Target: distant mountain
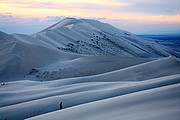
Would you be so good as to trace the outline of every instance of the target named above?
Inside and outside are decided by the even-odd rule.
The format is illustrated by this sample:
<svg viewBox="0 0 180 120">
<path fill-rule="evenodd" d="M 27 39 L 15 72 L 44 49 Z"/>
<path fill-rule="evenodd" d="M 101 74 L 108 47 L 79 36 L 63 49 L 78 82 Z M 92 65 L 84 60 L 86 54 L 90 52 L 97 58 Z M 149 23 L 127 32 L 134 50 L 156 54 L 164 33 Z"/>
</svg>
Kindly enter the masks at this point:
<svg viewBox="0 0 180 120">
<path fill-rule="evenodd" d="M 166 35 L 139 35 L 139 37 L 141 37 L 146 40 L 149 41 L 161 44 L 167 47 L 168 47 L 169 50 L 173 50 L 174 51 L 170 53 L 175 55 L 174 56 L 178 57 L 179 59 L 180 57 L 180 53 L 179 55 L 180 51 L 180 48 L 179 50 L 180 46 L 180 35 L 178 34 L 168 34 Z"/>
</svg>

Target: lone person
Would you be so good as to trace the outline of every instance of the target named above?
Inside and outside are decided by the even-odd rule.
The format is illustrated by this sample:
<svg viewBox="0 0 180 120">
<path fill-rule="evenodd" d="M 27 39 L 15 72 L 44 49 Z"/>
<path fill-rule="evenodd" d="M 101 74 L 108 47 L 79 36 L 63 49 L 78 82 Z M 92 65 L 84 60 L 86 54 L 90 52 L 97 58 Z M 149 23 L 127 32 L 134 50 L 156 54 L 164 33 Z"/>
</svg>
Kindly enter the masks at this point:
<svg viewBox="0 0 180 120">
<path fill-rule="evenodd" d="M 62 102 L 58 105 L 60 105 L 60 111 L 63 107 Z"/>
</svg>

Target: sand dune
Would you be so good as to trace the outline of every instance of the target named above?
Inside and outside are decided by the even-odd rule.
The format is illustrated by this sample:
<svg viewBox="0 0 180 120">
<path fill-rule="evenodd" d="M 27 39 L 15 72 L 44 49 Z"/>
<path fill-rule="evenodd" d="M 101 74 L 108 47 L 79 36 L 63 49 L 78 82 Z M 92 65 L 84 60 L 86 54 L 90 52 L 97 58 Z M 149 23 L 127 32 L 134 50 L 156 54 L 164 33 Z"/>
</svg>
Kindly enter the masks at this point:
<svg viewBox="0 0 180 120">
<path fill-rule="evenodd" d="M 113 120 L 157 120 L 161 119 L 166 120 L 179 120 L 180 104 L 180 70 L 179 51 L 151 41 L 147 41 L 128 32 L 114 27 L 108 24 L 93 20 L 83 19 L 67 18 L 35 34 L 31 35 L 15 34 L 9 35 L 0 31 L 0 116 L 0 120 L 21 120 L 25 119 L 32 120 L 91 120 L 98 120 L 102 119 Z M 59 103 L 63 101 L 63 109 L 59 110 Z"/>
</svg>

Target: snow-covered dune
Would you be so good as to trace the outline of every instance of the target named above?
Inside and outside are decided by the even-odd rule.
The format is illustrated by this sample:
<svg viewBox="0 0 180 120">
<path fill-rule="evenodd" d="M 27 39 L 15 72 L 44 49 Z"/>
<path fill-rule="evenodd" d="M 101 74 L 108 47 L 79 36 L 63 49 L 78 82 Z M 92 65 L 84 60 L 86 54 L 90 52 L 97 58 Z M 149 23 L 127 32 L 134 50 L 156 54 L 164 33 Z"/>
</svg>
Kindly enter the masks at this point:
<svg viewBox="0 0 180 120">
<path fill-rule="evenodd" d="M 0 31 L 0 116 L 0 120 L 21 120 L 25 119 L 32 120 L 98 120 L 102 119 L 105 120 L 157 120 L 161 119 L 166 120 L 179 120 L 180 116 L 180 67 L 179 55 L 179 51 L 170 48 L 151 41 L 146 41 L 126 31 L 114 27 L 108 24 L 93 20 L 83 19 L 67 18 L 33 35 L 15 34 L 9 35 Z M 63 110 L 59 110 L 59 105 L 62 101 Z"/>
<path fill-rule="evenodd" d="M 152 89 L 154 90 L 147 90 L 130 94 L 125 95 L 112 98 L 99 101 L 81 105 L 66 109 L 50 113 L 29 119 L 27 120 L 51 120 L 49 119 L 56 120 L 101 120 L 99 119 L 108 120 L 121 120 L 119 119 L 128 120 L 162 120 L 160 119 L 167 120 L 178 120 L 180 117 L 179 113 L 180 109 L 180 84 L 174 84 L 176 85 L 171 85 L 163 87 Z"/>
<path fill-rule="evenodd" d="M 27 78 L 31 78 L 33 77 L 38 80 L 45 81 L 43 80 L 55 79 L 59 79 L 76 77 L 80 77 L 94 75 L 100 74 L 112 71 L 117 70 L 135 65 L 147 62 L 152 60 L 150 59 L 145 58 L 127 57 L 107 56 L 100 56 L 92 57 L 94 56 L 90 56 L 86 57 L 81 57 L 76 59 L 63 61 L 56 62 L 43 67 L 40 67 L 36 68 L 38 71 L 39 72 L 32 74 L 24 76 Z"/>
<path fill-rule="evenodd" d="M 49 27 L 48 28 L 30 36 L 29 35 L 17 34 L 9 35 L 5 33 L 1 32 L 0 35 L 0 58 L 2 59 L 0 62 L 1 67 L 0 70 L 0 78 L 2 82 L 21 79 L 42 80 L 46 80 L 63 78 L 76 77 L 86 76 L 99 74 L 116 70 L 120 69 L 122 64 L 121 60 L 116 60 L 110 57 L 110 56 L 144 57 L 148 57 L 154 58 L 168 56 L 172 54 L 177 54 L 177 52 L 170 50 L 168 51 L 166 47 L 156 43 L 144 41 L 142 38 L 139 38 L 132 34 L 128 32 L 114 27 L 108 24 L 93 20 L 83 19 L 67 18 Z M 103 58 L 99 58 L 94 61 L 88 57 L 85 61 L 83 57 L 84 56 L 107 56 L 109 57 Z M 133 64 L 126 65 L 125 67 L 139 63 L 144 61 L 145 62 L 150 60 L 137 60 L 133 60 L 128 62 Z M 107 62 L 106 67 L 107 68 L 101 69 L 103 65 L 103 61 Z M 98 60 L 99 59 L 107 59 L 105 60 Z M 77 65 L 77 63 L 81 65 Z"/>
<path fill-rule="evenodd" d="M 68 107 L 70 110 L 72 106 L 85 105 L 90 102 L 109 99 L 109 98 L 118 97 L 118 96 L 123 98 L 124 96 L 129 94 L 141 92 L 149 90 L 149 93 L 155 89 L 173 85 L 171 86 L 178 85 L 180 81 L 180 75 L 174 75 L 138 82 L 120 82 L 122 81 L 116 82 L 90 82 L 61 86 L 49 87 L 47 82 L 45 86 L 44 83 L 32 83 L 27 81 L 15 83 L 9 83 L 5 86 L 2 87 L 7 87 L 5 92 L 3 92 L 3 89 L 1 91 L 2 100 L 2 104 L 5 103 L 5 106 L 1 106 L 0 111 L 2 118 L 12 119 L 16 118 L 17 120 L 31 117 L 45 113 L 58 110 L 59 108 L 59 104 L 62 100 L 64 109 L 65 111 Z M 170 97 L 163 97 L 159 100 L 164 99 L 162 100 L 166 101 L 172 100 L 174 102 L 178 103 L 179 97 L 179 92 L 177 88 L 174 95 L 170 93 L 173 91 L 169 91 L 169 95 L 178 99 L 173 100 Z M 145 104 L 149 102 L 148 101 L 142 101 L 142 106 L 147 107 L 146 112 L 150 112 L 148 111 L 148 107 L 152 107 L 152 112 L 154 108 L 150 104 Z M 178 109 L 180 104 L 176 104 L 175 106 L 171 106 L 175 111 L 176 106 Z M 156 107 L 160 107 L 161 110 L 162 104 L 157 104 Z M 8 90 L 11 90 L 11 85 L 14 92 L 8 92 Z M 14 87 L 23 86 L 23 89 L 16 88 Z M 73 115 L 73 113 L 68 115 L 70 119 Z M 114 105 L 116 104 L 118 107 L 118 103 L 115 102 Z M 160 93 L 155 96 L 161 95 L 161 91 Z M 157 101 L 155 98 L 153 103 Z M 164 111 L 168 112 L 168 108 Z M 62 118 L 67 116 L 62 115 Z M 134 98 L 134 101 L 138 100 Z M 131 105 L 129 103 L 129 108 Z M 59 117 L 55 119 L 60 119 Z M 88 119 L 88 115 L 87 117 L 86 119 Z M 78 111 L 78 109 L 75 110 Z M 137 104 L 138 106 L 138 101 Z"/>
<path fill-rule="evenodd" d="M 19 79 L 23 79 L 24 76 L 33 68 L 40 67 L 56 62 L 74 59 L 82 56 L 83 55 L 79 55 L 67 53 L 50 48 L 41 46 L 42 45 L 26 44 L 26 43 L 15 38 L 14 37 L 7 34 L 3 33 L 0 34 L 4 36 L 0 39 L 0 67 L 0 78 L 1 82 L 14 80 Z"/>
<path fill-rule="evenodd" d="M 90 55 L 105 55 L 126 56 L 132 56 L 149 57 L 147 56 L 156 57 L 160 57 L 169 56 L 169 55 L 174 52 L 172 50 L 170 54 L 168 50 L 165 46 L 159 44 L 145 41 L 143 39 L 136 36 L 128 32 L 114 27 L 106 23 L 102 23 L 98 21 L 94 20 L 83 19 L 67 18 L 55 24 L 40 32 L 33 35 L 32 36 L 48 44 L 48 45 L 60 50 L 63 51 L 74 53 Z"/>
<path fill-rule="evenodd" d="M 70 108 L 73 106 L 81 105 L 85 105 L 90 102 L 108 99 L 114 97 L 122 96 L 137 92 L 142 92 L 147 90 L 151 91 L 151 90 L 172 85 L 173 86 L 180 83 L 180 67 L 179 61 L 174 58 L 169 57 L 161 60 L 161 59 L 143 63 L 111 72 L 101 74 L 87 77 L 71 78 L 40 82 L 41 81 L 25 81 L 27 80 L 6 83 L 6 84 L 1 86 L 1 90 L 0 95 L 2 99 L 0 105 L 1 106 L 0 111 L 4 117 L 4 118 L 13 119 L 13 118 L 22 119 L 54 111 L 59 109 L 59 103 L 63 100 L 63 108 Z M 168 98 L 163 98 L 165 101 L 172 98 L 166 97 Z M 156 68 L 157 71 L 154 70 L 155 66 L 159 68 Z M 150 106 L 147 104 L 148 108 Z M 161 108 L 161 103 L 159 107 Z M 143 102 L 146 104 L 146 101 Z M 19 111 L 18 113 L 15 111 Z M 25 111 L 22 110 L 25 109 Z"/>
</svg>

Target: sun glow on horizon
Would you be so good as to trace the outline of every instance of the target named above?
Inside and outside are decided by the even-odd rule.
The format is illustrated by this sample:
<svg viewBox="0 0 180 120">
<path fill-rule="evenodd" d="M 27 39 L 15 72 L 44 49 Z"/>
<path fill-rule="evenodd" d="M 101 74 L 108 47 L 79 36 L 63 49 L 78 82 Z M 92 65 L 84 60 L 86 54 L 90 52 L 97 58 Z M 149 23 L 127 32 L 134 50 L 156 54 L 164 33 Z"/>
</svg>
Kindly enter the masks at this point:
<svg viewBox="0 0 180 120">
<path fill-rule="evenodd" d="M 0 2 L 0 14 L 3 14 L 10 13 L 13 15 L 21 17 L 30 17 L 34 18 L 37 17 L 41 18 L 49 16 L 69 16 L 90 17 L 101 17 L 115 19 L 122 19 L 143 21 L 162 22 L 180 22 L 180 16 L 179 14 L 175 15 L 151 15 L 143 13 L 140 13 L 132 11 L 122 12 L 112 8 L 117 7 L 131 7 L 132 3 L 125 2 L 121 2 L 114 0 L 93 0 L 89 1 L 83 0 L 75 0 L 77 1 L 71 0 L 41 0 L 37 1 L 33 0 L 26 0 L 22 2 L 20 2 L 17 0 L 4 0 Z"/>
<path fill-rule="evenodd" d="M 20 18 L 27 18 L 31 19 L 38 18 L 45 18 L 49 16 L 73 16 L 87 18 L 104 18 L 114 20 L 135 22 L 158 23 L 167 23 L 167 24 L 171 23 L 180 25 L 180 10 L 178 6 L 180 2 L 180 1 L 176 0 L 172 0 L 172 2 L 164 1 L 163 3 L 162 0 L 140 0 L 136 1 L 128 0 L 88 0 L 90 1 L 84 0 L 30 0 L 26 0 L 22 1 L 16 0 L 1 0 L 0 3 L 0 18 L 4 19 L 3 18 L 3 17 L 8 15 Z M 1 25 L 1 20 L 0 23 Z"/>
</svg>

